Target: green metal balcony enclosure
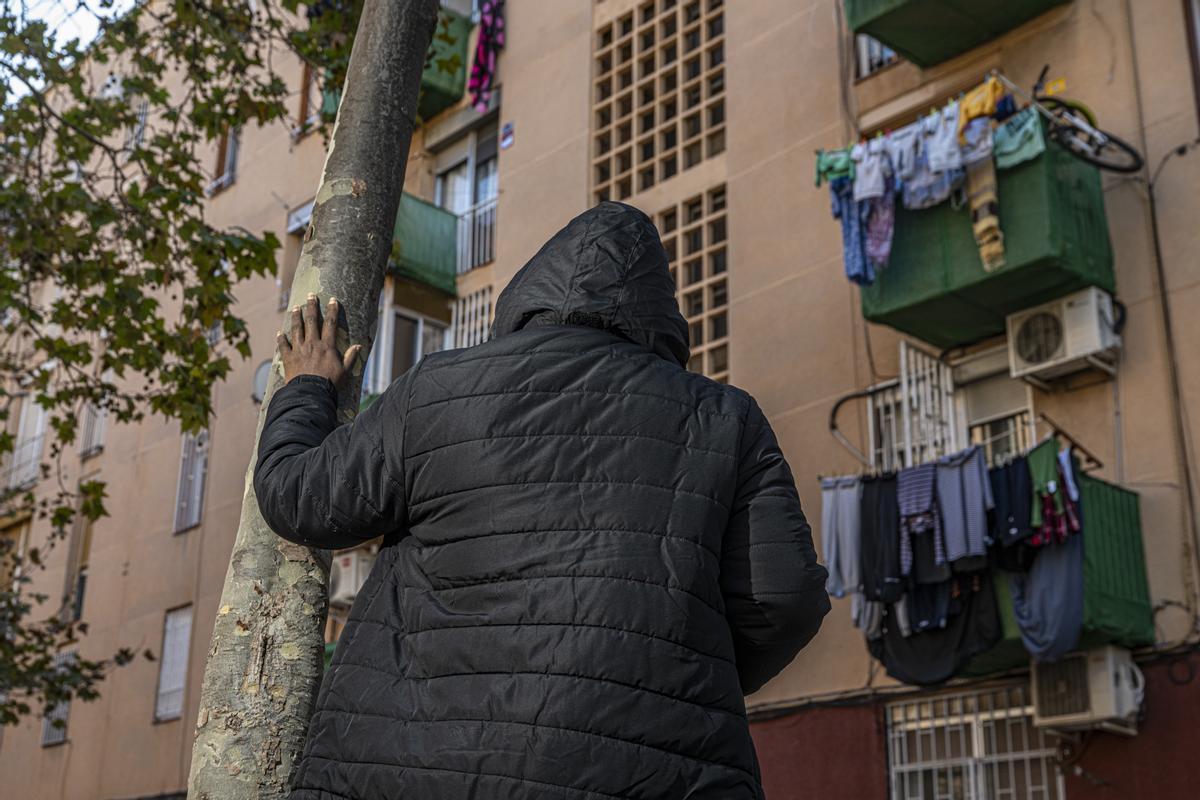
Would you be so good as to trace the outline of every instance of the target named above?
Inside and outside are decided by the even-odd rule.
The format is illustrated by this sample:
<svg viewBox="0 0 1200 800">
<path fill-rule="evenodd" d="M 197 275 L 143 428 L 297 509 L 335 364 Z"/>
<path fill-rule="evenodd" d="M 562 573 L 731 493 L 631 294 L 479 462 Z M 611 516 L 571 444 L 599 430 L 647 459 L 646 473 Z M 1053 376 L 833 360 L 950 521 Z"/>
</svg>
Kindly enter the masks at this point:
<svg viewBox="0 0 1200 800">
<path fill-rule="evenodd" d="M 460 100 L 465 92 L 468 46 L 472 25 L 469 18 L 443 7 L 439 13 L 439 22 L 426 57 L 426 62 L 422 75 L 420 94 L 418 102 L 418 114 L 422 120 L 428 120 Z M 322 92 L 321 114 L 327 117 L 335 115 L 341 99 L 341 86 L 331 87 L 326 85 Z"/>
<path fill-rule="evenodd" d="M 1006 315 L 1093 285 L 1114 292 L 1113 262 L 1100 177 L 1096 169 L 1075 158 L 1048 139 L 1045 154 L 1011 169 L 998 170 L 999 217 L 1006 250 L 1006 264 L 995 272 L 985 273 L 972 233 L 969 209 L 948 203 L 916 212 L 897 207 L 892 259 L 873 285 L 862 287 L 861 300 L 865 319 L 886 325 L 941 348 L 963 345 L 1005 332 Z"/>
<path fill-rule="evenodd" d="M 1086 474 L 1078 474 L 1084 525 L 1083 537 L 1084 557 L 1084 617 L 1078 648 L 1082 650 L 1110 643 L 1131 649 L 1155 643 L 1154 617 L 1147 577 L 1140 514 L 1140 499 L 1137 493 Z M 978 676 L 1027 665 L 1029 658 L 1022 642 L 1005 573 L 997 571 L 995 584 L 1004 638 L 990 650 L 976 657 L 967 668 L 967 674 Z"/>
<path fill-rule="evenodd" d="M 450 212 L 405 192 L 401 199 L 394 229 L 391 267 L 393 274 L 428 285 L 451 296 L 456 295 L 457 217 Z"/>
<path fill-rule="evenodd" d="M 871 36 L 920 67 L 930 67 L 967 51 L 1001 35 L 1055 7 L 1066 4 L 1071 0 L 845 0 L 845 12 L 849 27 L 857 33 Z"/>
</svg>

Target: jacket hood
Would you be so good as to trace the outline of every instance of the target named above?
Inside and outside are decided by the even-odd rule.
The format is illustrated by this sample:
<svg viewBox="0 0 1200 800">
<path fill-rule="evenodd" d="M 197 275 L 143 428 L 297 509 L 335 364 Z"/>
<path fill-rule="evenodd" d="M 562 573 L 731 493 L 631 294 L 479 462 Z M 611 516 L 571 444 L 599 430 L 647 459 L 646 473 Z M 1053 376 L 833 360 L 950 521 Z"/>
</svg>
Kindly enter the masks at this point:
<svg viewBox="0 0 1200 800">
<path fill-rule="evenodd" d="M 651 218 L 636 208 L 616 202 L 604 202 L 573 219 L 541 248 L 514 277 L 497 300 L 492 336 L 498 337 L 537 325 L 554 324 L 584 325 L 610 331 L 684 367 L 689 359 L 688 330 L 677 304 L 674 281 L 669 273 L 668 258 Z"/>
</svg>

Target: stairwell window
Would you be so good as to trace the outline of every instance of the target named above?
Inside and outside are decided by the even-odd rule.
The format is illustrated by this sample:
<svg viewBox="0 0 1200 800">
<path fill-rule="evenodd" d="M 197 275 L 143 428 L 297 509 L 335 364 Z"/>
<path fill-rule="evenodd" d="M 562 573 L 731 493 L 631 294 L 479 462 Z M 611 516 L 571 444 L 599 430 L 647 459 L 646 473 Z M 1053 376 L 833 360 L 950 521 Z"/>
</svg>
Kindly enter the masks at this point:
<svg viewBox="0 0 1200 800">
<path fill-rule="evenodd" d="M 166 612 L 164 623 L 163 644 L 159 662 L 160 667 L 155 709 L 155 722 L 178 719 L 182 716 L 186 687 L 192 623 L 192 606 L 186 606 Z"/>
<path fill-rule="evenodd" d="M 958 800 L 986 800 L 992 798 L 1011 798 L 1015 800 L 1060 800 L 1065 797 L 1064 780 L 1055 765 L 1056 749 L 1051 739 L 1033 725 L 1033 710 L 1025 684 L 1021 684 L 979 691 L 925 697 L 888 704 L 886 711 L 891 797 L 897 800 L 938 800 L 949 797 Z"/>
<path fill-rule="evenodd" d="M 180 467 L 175 510 L 174 533 L 180 533 L 200 525 L 207 470 L 209 435 L 207 430 L 194 434 L 184 434 L 182 438 Z"/>
<path fill-rule="evenodd" d="M 58 745 L 66 742 L 67 738 L 70 704 L 70 698 L 60 700 L 44 713 L 41 737 L 41 743 L 43 747 Z M 66 670 L 76 658 L 76 651 L 65 651 L 55 655 L 53 662 L 53 669 L 57 671 Z"/>
</svg>

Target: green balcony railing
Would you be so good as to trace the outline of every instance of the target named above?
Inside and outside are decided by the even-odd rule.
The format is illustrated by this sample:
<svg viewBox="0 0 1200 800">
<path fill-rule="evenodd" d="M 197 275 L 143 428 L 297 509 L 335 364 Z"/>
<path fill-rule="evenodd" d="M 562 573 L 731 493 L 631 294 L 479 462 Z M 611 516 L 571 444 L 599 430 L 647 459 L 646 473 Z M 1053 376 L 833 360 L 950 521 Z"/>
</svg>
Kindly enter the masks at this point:
<svg viewBox="0 0 1200 800">
<path fill-rule="evenodd" d="M 1006 249 L 1006 265 L 991 274 L 984 271 L 972 233 L 969 210 L 947 203 L 922 211 L 897 210 L 891 261 L 872 286 L 862 287 L 862 309 L 866 319 L 889 326 L 941 348 L 967 344 L 1004 332 L 1006 315 L 1093 285 L 1114 292 L 1113 262 L 1099 171 L 1070 155 L 1058 145 L 1048 140 L 1044 155 L 1011 169 L 998 171 L 999 218 Z"/>
<path fill-rule="evenodd" d="M 465 92 L 468 44 L 472 26 L 468 18 L 444 7 L 440 11 L 438 26 L 435 32 L 422 76 L 421 93 L 418 109 L 421 118 L 427 120 L 459 101 Z"/>
<path fill-rule="evenodd" d="M 1083 624 L 1078 647 L 1084 649 L 1110 644 L 1133 648 L 1154 644 L 1155 639 L 1153 612 L 1146 570 L 1138 493 L 1085 474 L 1079 474 L 1083 523 L 1084 571 L 1084 611 Z M 982 675 L 1027 665 L 1029 658 L 1021 639 L 1005 574 L 997 571 L 996 588 L 1004 638 L 990 650 L 975 658 L 965 671 L 972 675 Z"/>
<path fill-rule="evenodd" d="M 870 35 L 918 66 L 927 67 L 940 63 L 993 39 L 1052 8 L 1067 3 L 1071 0 L 845 0 L 845 11 L 849 26 L 857 33 Z"/>
<path fill-rule="evenodd" d="M 392 259 L 392 269 L 394 274 L 420 282 L 453 296 L 456 292 L 457 218 L 452 213 L 405 192 L 402 196 L 394 229 Z"/>
</svg>

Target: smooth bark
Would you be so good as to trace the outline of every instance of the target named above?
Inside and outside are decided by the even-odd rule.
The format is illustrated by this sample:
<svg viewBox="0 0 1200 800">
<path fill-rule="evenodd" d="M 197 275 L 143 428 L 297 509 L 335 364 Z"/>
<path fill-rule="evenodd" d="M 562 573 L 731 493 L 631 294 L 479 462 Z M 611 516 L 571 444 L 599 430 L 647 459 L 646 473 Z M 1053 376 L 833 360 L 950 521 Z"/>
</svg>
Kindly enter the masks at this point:
<svg viewBox="0 0 1200 800">
<path fill-rule="evenodd" d="M 190 800 L 273 800 L 287 797 L 292 773 L 301 752 L 323 670 L 329 554 L 288 543 L 274 534 L 262 519 L 253 487 L 253 454 L 246 476 L 240 523 L 218 610 L 205 672 L 189 779 Z M 348 423 L 357 412 L 363 364 L 372 341 L 414 124 L 424 58 L 437 23 L 438 0 L 365 0 L 310 225 L 291 290 L 292 303 L 302 303 L 309 292 L 318 294 L 323 304 L 336 295 L 343 311 L 338 333 L 339 349 L 358 342 L 365 347 L 352 377 L 339 395 L 339 415 Z M 275 358 L 255 437 L 255 450 L 269 400 L 282 381 L 279 357 Z"/>
</svg>

